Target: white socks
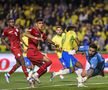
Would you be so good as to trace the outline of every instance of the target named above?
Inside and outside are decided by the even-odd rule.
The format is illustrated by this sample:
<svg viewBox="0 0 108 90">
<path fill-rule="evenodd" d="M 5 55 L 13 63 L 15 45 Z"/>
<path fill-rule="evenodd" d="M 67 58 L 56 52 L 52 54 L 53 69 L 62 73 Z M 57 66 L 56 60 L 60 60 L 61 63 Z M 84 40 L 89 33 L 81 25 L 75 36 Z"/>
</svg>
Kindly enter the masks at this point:
<svg viewBox="0 0 108 90">
<path fill-rule="evenodd" d="M 62 70 L 58 71 L 60 72 L 55 72 L 55 76 L 60 75 L 69 74 L 70 73 L 70 69 L 64 69 Z"/>
<path fill-rule="evenodd" d="M 83 70 L 81 68 L 79 69 L 78 69 L 74 72 L 76 73 L 78 77 L 82 77 L 82 75 L 81 75 Z"/>
<path fill-rule="evenodd" d="M 30 70 L 28 76 L 28 77 L 32 77 L 32 73 L 33 75 L 34 70 Z"/>
</svg>

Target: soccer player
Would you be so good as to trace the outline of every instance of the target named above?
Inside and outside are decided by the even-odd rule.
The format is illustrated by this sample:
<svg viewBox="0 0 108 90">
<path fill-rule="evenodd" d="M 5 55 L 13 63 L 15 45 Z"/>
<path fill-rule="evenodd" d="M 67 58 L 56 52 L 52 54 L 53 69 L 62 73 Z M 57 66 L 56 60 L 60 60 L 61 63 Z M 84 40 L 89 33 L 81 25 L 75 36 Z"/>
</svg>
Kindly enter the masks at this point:
<svg viewBox="0 0 108 90">
<path fill-rule="evenodd" d="M 47 67 L 51 65 L 52 63 L 50 59 L 43 54 L 42 54 L 38 48 L 38 46 L 41 40 L 43 43 L 47 38 L 47 37 L 43 31 L 42 31 L 44 28 L 44 23 L 42 18 L 39 18 L 35 21 L 34 26 L 35 27 L 33 27 L 26 32 L 25 34 L 28 38 L 28 44 L 27 57 L 29 58 L 33 65 L 37 65 L 39 68 L 36 72 L 32 74 L 32 76 L 38 83 L 39 81 L 39 79 L 38 78 L 44 74 L 47 70 Z M 48 41 L 53 44 L 53 41 L 52 43 L 49 39 Z"/>
<path fill-rule="evenodd" d="M 13 67 L 9 72 L 5 74 L 6 81 L 9 83 L 9 79 L 12 73 L 13 74 L 21 65 L 22 67 L 22 69 L 27 79 L 28 75 L 28 73 L 26 68 L 25 63 L 23 58 L 21 45 L 20 32 L 16 27 L 15 29 L 14 23 L 14 19 L 13 18 L 9 18 L 8 21 L 8 27 L 4 29 L 2 35 L 1 39 L 4 44 L 5 44 L 7 48 L 11 50 L 11 52 L 15 55 L 16 61 L 16 63 Z M 5 39 L 7 36 L 9 43 L 10 44 L 7 43 Z"/>
<path fill-rule="evenodd" d="M 27 57 L 27 53 L 28 43 L 28 36 L 27 38 L 24 34 L 26 33 L 23 33 L 22 36 L 22 38 L 21 38 L 23 42 L 22 46 L 23 48 L 23 52 L 24 50 L 23 55 L 25 62 L 25 66 L 26 64 L 27 69 L 29 69 L 28 77 L 30 77 L 32 73 L 33 72 L 34 72 L 35 67 Z M 26 31 L 28 30 L 27 28 Z"/>
<path fill-rule="evenodd" d="M 83 85 L 82 80 L 82 75 L 81 75 L 83 71 L 82 68 L 83 68 L 81 63 L 72 55 L 75 54 L 76 49 L 77 50 L 79 43 L 75 32 L 73 30 L 76 28 L 73 26 L 69 26 L 67 29 L 67 31 L 65 35 L 63 37 L 61 41 L 62 41 L 62 46 L 61 44 L 62 48 L 61 46 L 62 50 L 62 55 L 60 59 L 61 62 L 65 69 L 63 70 L 58 71 L 60 72 L 55 72 L 53 73 L 53 77 L 61 74 L 66 74 L 71 73 L 75 71 L 78 76 L 77 81 L 78 79 L 78 87 L 85 87 L 85 85 Z"/>
<path fill-rule="evenodd" d="M 64 34 L 61 26 L 56 26 L 56 31 L 55 29 L 56 34 L 52 39 L 53 42 L 57 45 L 59 45 L 57 47 L 53 47 L 53 48 L 56 52 L 59 59 L 60 60 L 62 53 L 62 40 L 65 34 L 65 32 Z M 50 80 L 51 82 L 53 78 L 54 78 L 53 73 L 50 74 L 52 74 Z M 64 78 L 63 75 L 60 75 L 60 78 L 63 79 Z M 62 64 L 62 61 L 61 62 Z M 64 68 L 64 67 L 63 66 L 63 68 Z"/>
<path fill-rule="evenodd" d="M 83 78 L 83 81 L 85 81 L 90 78 L 94 76 L 95 76 L 99 75 L 104 76 L 104 72 L 103 72 L 105 65 L 105 60 L 99 52 L 97 52 L 97 45 L 93 43 L 91 44 L 89 45 L 91 46 L 81 46 L 79 47 L 79 51 L 84 52 L 85 52 L 86 58 L 86 59 L 88 62 L 90 66 L 88 70 L 82 75 L 86 77 Z"/>
</svg>

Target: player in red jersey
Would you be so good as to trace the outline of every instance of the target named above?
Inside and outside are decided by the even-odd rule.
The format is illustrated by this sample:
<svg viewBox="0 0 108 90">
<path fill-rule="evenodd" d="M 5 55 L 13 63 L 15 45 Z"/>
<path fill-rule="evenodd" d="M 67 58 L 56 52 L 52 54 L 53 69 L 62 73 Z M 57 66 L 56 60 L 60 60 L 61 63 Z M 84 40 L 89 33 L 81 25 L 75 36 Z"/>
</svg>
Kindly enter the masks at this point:
<svg viewBox="0 0 108 90">
<path fill-rule="evenodd" d="M 32 73 L 32 77 L 37 81 L 39 80 L 37 79 L 47 71 L 47 67 L 51 65 L 52 63 L 49 59 L 49 58 L 42 54 L 38 48 L 38 46 L 41 40 L 42 41 L 44 42 L 47 38 L 48 42 L 52 43 L 50 44 L 55 44 L 50 40 L 48 39 L 45 33 L 42 32 L 44 31 L 42 31 L 44 27 L 43 19 L 39 18 L 40 19 L 37 19 L 34 25 L 34 27 L 33 27 L 24 34 L 29 38 L 28 42 L 28 46 L 27 57 L 29 58 L 33 65 L 37 65 L 39 68 L 33 75 Z"/>
<path fill-rule="evenodd" d="M 26 77 L 28 77 L 28 73 L 26 68 L 24 59 L 23 59 L 21 46 L 20 42 L 21 43 L 20 35 L 20 31 L 18 29 L 14 27 L 14 19 L 10 18 L 8 20 L 8 27 L 4 29 L 2 35 L 1 39 L 4 44 L 5 44 L 7 48 L 11 50 L 11 52 L 15 55 L 16 61 L 16 63 L 13 67 L 9 72 L 5 74 L 6 81 L 9 83 L 9 79 L 11 74 L 13 74 L 21 65 L 22 67 L 22 69 Z M 8 38 L 9 44 L 6 42 L 5 38 Z"/>
</svg>

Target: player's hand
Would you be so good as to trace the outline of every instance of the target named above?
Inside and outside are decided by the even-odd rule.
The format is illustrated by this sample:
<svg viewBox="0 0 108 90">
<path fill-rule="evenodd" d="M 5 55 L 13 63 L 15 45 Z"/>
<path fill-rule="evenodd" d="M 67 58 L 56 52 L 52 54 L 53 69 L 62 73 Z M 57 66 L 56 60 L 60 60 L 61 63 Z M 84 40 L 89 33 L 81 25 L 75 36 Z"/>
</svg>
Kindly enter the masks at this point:
<svg viewBox="0 0 108 90">
<path fill-rule="evenodd" d="M 59 45 L 57 44 L 55 44 L 55 47 L 59 47 Z"/>
<path fill-rule="evenodd" d="M 11 49 L 10 48 L 7 44 L 6 47 L 7 49 Z"/>
<path fill-rule="evenodd" d="M 62 48 L 57 48 L 57 51 L 62 52 Z"/>
<path fill-rule="evenodd" d="M 87 73 L 87 71 L 85 70 L 83 70 L 81 75 L 83 76 L 81 77 L 85 77 Z"/>
<path fill-rule="evenodd" d="M 41 50 L 41 48 L 38 44 L 38 48 L 37 46 L 38 50 Z"/>
<path fill-rule="evenodd" d="M 72 50 L 68 52 L 71 56 L 72 55 L 76 54 L 76 50 Z"/>
<path fill-rule="evenodd" d="M 35 37 L 36 40 L 43 41 L 43 40 L 44 39 L 40 38 Z"/>
</svg>

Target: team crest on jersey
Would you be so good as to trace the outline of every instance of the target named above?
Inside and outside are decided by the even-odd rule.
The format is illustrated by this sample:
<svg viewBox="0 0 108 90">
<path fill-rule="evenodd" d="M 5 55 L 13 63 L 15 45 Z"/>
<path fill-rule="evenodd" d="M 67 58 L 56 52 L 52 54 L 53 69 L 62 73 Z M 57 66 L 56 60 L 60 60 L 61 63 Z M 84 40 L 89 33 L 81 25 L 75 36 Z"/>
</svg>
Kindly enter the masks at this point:
<svg viewBox="0 0 108 90">
<path fill-rule="evenodd" d="M 21 56 L 20 53 L 16 54 L 20 57 Z"/>
<path fill-rule="evenodd" d="M 16 28 L 15 30 L 18 32 L 19 30 Z"/>
</svg>

